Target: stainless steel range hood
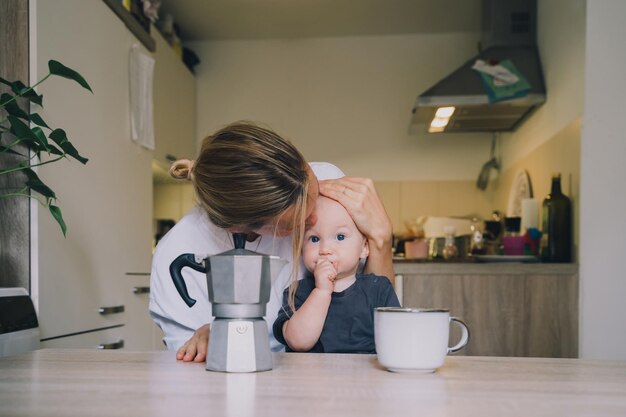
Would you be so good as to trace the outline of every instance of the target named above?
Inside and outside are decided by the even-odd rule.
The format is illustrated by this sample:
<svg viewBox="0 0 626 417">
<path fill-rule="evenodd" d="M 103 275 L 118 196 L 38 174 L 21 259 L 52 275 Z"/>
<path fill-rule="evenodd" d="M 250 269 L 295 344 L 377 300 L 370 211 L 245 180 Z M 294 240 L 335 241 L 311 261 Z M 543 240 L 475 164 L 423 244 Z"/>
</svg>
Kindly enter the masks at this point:
<svg viewBox="0 0 626 417">
<path fill-rule="evenodd" d="M 417 99 L 413 112 L 412 125 L 424 125 L 425 130 L 430 133 L 483 132 L 513 131 L 537 108 L 546 101 L 546 94 L 540 60 L 536 44 L 536 0 L 483 0 L 483 34 L 481 44 L 486 48 L 455 71 L 424 92 Z M 494 61 L 511 60 L 520 73 L 526 78 L 531 87 L 527 95 L 519 98 L 490 103 L 478 73 L 471 68 L 477 60 Z M 439 108 L 447 108 L 448 112 L 454 111 L 447 124 L 442 128 L 434 129 L 430 127 L 436 113 Z"/>
</svg>

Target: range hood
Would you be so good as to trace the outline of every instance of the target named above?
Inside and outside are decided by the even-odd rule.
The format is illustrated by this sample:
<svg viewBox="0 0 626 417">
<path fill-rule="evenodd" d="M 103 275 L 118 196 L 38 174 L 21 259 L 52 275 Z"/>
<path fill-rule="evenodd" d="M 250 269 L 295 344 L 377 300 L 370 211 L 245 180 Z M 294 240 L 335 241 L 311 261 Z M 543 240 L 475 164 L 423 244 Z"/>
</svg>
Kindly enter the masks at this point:
<svg viewBox="0 0 626 417">
<path fill-rule="evenodd" d="M 484 49 L 458 69 L 418 96 L 413 112 L 412 125 L 424 125 L 425 130 L 430 133 L 485 132 L 513 131 L 539 106 L 545 102 L 546 94 L 540 60 L 536 43 L 536 0 L 483 0 L 483 31 L 481 43 Z M 522 97 L 490 103 L 479 74 L 471 68 L 478 59 L 488 62 L 497 62 L 509 59 L 529 83 L 530 87 L 528 94 Z M 431 124 L 440 108 L 440 113 L 452 113 L 446 125 L 432 128 Z"/>
</svg>

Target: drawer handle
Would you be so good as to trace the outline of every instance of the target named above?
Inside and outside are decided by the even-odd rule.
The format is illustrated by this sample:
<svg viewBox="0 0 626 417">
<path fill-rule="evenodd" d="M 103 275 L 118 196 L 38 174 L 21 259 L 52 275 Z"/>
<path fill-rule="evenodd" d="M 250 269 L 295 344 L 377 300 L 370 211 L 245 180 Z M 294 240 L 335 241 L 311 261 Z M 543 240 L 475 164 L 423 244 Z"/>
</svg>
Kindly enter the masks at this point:
<svg viewBox="0 0 626 417">
<path fill-rule="evenodd" d="M 120 341 L 110 343 L 102 344 L 98 345 L 98 349 L 107 350 L 109 350 L 120 349 L 124 347 L 124 341 L 123 339 L 119 340 Z"/>
<path fill-rule="evenodd" d="M 125 311 L 124 305 L 118 305 L 120 306 L 100 307 L 98 312 L 102 315 L 121 313 Z"/>
<path fill-rule="evenodd" d="M 150 287 L 143 286 L 145 287 L 134 287 L 132 288 L 132 292 L 135 294 L 141 294 L 150 293 Z"/>
</svg>

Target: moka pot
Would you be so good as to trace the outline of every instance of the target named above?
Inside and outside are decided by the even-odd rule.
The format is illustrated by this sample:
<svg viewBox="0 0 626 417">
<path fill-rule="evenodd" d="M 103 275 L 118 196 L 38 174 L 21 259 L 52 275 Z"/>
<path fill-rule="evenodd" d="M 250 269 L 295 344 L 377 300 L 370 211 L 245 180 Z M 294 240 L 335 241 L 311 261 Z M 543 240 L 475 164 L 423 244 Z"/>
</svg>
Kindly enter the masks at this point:
<svg viewBox="0 0 626 417">
<path fill-rule="evenodd" d="M 271 285 L 287 262 L 278 257 L 245 250 L 246 233 L 233 233 L 235 249 L 218 254 L 198 259 L 196 255 L 187 253 L 179 256 L 170 264 L 170 272 L 174 284 L 183 301 L 191 308 L 197 302 L 189 294 L 181 272 L 184 267 L 189 267 L 197 271 L 207 273 L 208 299 L 212 304 L 212 314 L 215 318 L 212 322 L 207 355 L 206 370 L 226 372 L 253 372 L 271 370 L 273 365 L 269 342 L 268 328 L 264 319 L 267 303 L 270 297 Z"/>
</svg>

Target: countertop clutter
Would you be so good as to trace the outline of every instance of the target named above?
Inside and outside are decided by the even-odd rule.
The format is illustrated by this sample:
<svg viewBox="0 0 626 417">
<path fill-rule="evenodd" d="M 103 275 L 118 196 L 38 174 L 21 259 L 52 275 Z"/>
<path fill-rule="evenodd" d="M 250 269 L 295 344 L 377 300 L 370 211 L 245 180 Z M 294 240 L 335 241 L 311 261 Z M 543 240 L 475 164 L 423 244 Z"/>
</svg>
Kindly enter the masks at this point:
<svg viewBox="0 0 626 417">
<path fill-rule="evenodd" d="M 388 372 L 379 365 L 375 355 L 275 353 L 273 371 L 237 374 L 205 371 L 203 363 L 177 363 L 172 352 L 147 352 L 44 349 L 21 355 L 0 359 L 0 415 L 19 416 L 168 416 L 199 413 L 204 416 L 343 416 L 347 417 L 421 415 L 454 416 L 546 416 L 550 415 L 622 417 L 626 414 L 626 363 L 572 359 L 448 357 L 443 367 L 431 374 Z"/>
</svg>

